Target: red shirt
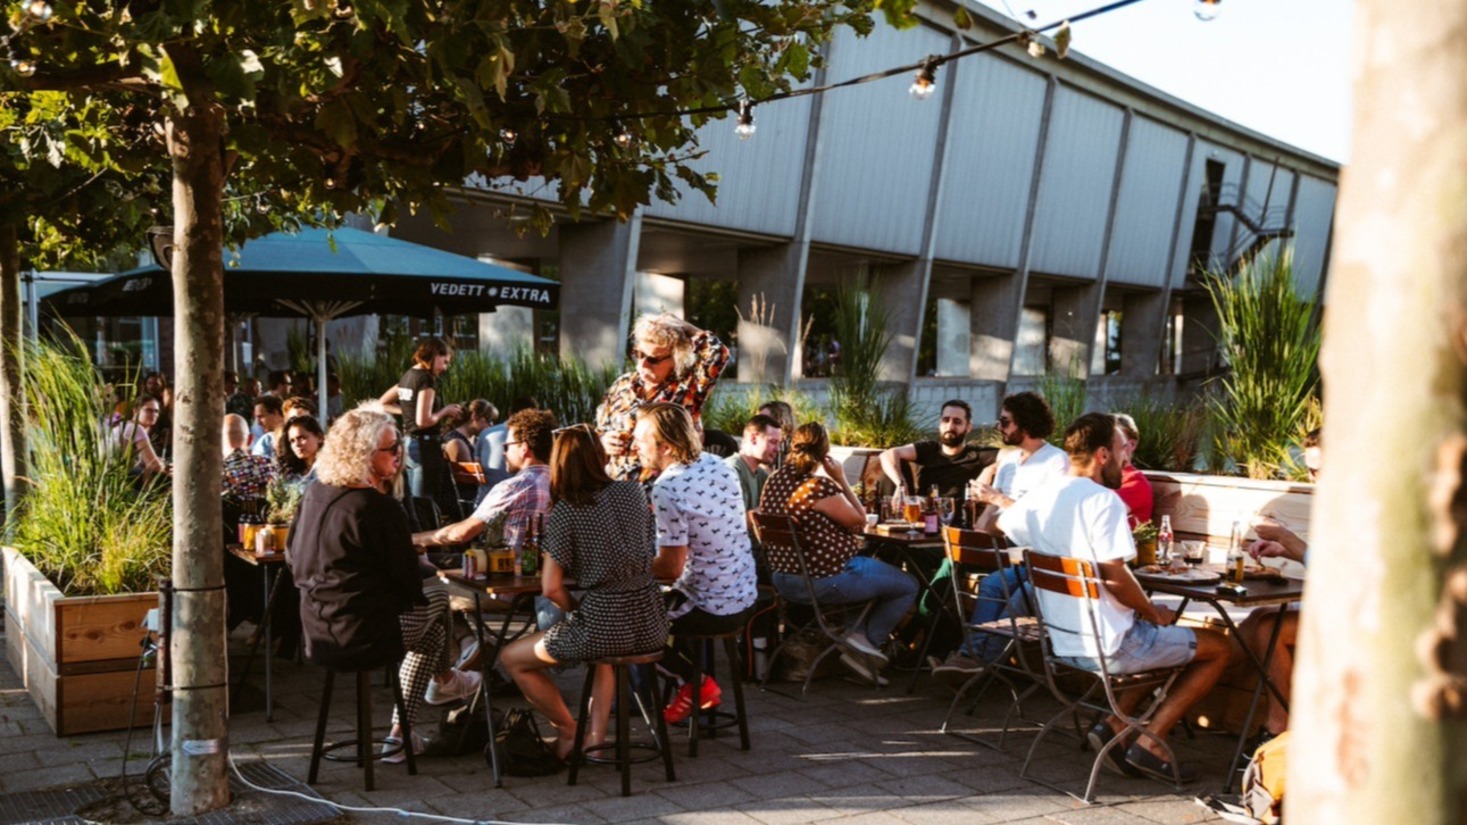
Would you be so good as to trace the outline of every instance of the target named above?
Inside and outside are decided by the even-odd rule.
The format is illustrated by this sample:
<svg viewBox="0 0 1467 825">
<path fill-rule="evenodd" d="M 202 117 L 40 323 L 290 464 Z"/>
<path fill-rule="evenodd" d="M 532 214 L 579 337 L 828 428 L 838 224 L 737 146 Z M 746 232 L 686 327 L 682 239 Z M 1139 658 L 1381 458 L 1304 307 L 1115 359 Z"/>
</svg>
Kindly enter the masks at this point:
<svg viewBox="0 0 1467 825">
<path fill-rule="evenodd" d="M 1134 528 L 1137 524 L 1152 520 L 1154 501 L 1154 496 L 1151 484 L 1141 471 L 1132 466 L 1123 467 L 1121 487 L 1116 491 L 1131 513 L 1129 523 Z"/>
</svg>

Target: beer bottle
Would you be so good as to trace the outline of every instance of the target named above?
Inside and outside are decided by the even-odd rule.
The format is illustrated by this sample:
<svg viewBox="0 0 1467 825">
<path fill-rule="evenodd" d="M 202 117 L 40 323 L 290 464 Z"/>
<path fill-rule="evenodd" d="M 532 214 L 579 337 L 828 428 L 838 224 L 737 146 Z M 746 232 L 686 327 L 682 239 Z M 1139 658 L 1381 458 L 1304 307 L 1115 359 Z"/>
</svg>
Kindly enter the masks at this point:
<svg viewBox="0 0 1467 825">
<path fill-rule="evenodd" d="M 540 545 L 540 532 L 543 516 L 538 514 L 533 518 L 528 540 L 525 543 L 522 550 L 522 574 L 526 576 L 538 576 L 541 550 Z"/>
</svg>

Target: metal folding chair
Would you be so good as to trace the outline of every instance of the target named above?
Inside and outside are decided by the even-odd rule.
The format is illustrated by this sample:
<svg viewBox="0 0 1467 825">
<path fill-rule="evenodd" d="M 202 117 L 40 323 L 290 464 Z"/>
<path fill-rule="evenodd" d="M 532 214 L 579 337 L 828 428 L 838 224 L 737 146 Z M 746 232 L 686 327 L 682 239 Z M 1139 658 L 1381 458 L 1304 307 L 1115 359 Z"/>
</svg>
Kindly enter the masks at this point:
<svg viewBox="0 0 1467 825">
<path fill-rule="evenodd" d="M 987 636 L 1003 645 L 1001 653 L 982 670 L 965 681 L 952 700 L 942 725 L 941 732 L 991 746 L 987 741 L 950 729 L 952 717 L 972 687 L 983 686 L 970 702 L 975 706 L 995 681 L 1003 682 L 1012 698 L 996 748 L 1002 749 L 1011 718 L 1017 713 L 1023 719 L 1022 702 L 1043 686 L 1042 664 L 1030 661 L 1032 648 L 1042 640 L 1042 632 L 1031 607 L 1021 616 L 1009 610 L 1015 594 L 1006 575 L 1015 566 L 1003 538 L 985 532 L 966 530 L 949 526 L 942 531 L 947 554 L 953 570 L 953 603 L 963 635 L 963 649 L 972 649 L 977 640 Z M 994 575 L 1001 584 L 1001 596 L 997 599 L 980 595 L 976 586 L 971 592 L 963 586 L 975 575 L 981 579 Z M 976 624 L 967 621 L 976 605 L 983 601 L 1000 603 L 1000 618 Z"/>
<path fill-rule="evenodd" d="M 1127 674 L 1111 674 L 1109 661 L 1102 648 L 1098 653 L 1099 672 L 1072 666 L 1053 653 L 1055 637 L 1087 635 L 1100 639 L 1098 609 L 1104 584 L 1093 562 L 1077 558 L 1052 556 L 1024 550 L 1024 558 L 1036 596 L 1033 605 L 1045 639 L 1042 645 L 1045 685 L 1064 707 L 1037 734 L 1020 773 L 1025 776 L 1040 742 L 1065 716 L 1077 716 L 1081 709 L 1102 715 L 1114 714 L 1127 727 L 1096 754 L 1082 801 L 1091 802 L 1102 763 L 1109 751 L 1135 736 L 1147 736 L 1162 745 L 1173 768 L 1177 791 L 1182 790 L 1175 757 L 1168 743 L 1144 729 L 1184 666 Z M 1134 690 L 1155 692 L 1154 700 L 1137 717 L 1120 711 L 1119 694 Z M 1088 686 L 1079 695 L 1061 688 L 1058 677 L 1063 673 L 1090 677 Z M 1062 609 L 1069 599 L 1075 609 Z"/>
<path fill-rule="evenodd" d="M 800 576 L 804 583 L 814 619 L 792 632 L 787 630 L 783 639 L 769 659 L 767 669 L 760 685 L 762 689 L 775 669 L 775 664 L 790 642 L 806 630 L 817 630 L 825 645 L 810 666 L 802 687 L 801 696 L 805 694 L 821 662 L 834 652 L 844 650 L 858 656 L 865 655 L 848 644 L 846 626 L 862 626 L 873 608 L 874 600 L 850 604 L 822 606 L 817 596 L 805 554 L 798 539 L 796 519 L 788 514 L 771 514 L 756 510 L 750 513 L 760 542 L 768 554 L 771 548 L 786 548 L 792 551 L 798 562 Z M 785 608 L 788 600 L 781 594 L 776 597 L 780 608 L 781 625 L 788 629 L 791 625 Z M 854 621 L 846 623 L 840 620 L 852 608 L 860 611 Z"/>
</svg>

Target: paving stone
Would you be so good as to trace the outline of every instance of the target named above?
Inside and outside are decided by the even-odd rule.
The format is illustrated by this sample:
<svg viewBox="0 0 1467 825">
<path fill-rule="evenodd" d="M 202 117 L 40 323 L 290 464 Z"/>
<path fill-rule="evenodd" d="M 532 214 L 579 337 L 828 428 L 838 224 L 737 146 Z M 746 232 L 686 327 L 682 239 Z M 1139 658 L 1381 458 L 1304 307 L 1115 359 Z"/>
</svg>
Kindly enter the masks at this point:
<svg viewBox="0 0 1467 825">
<path fill-rule="evenodd" d="M 630 820 L 657 817 L 670 813 L 683 812 L 685 808 L 672 800 L 646 789 L 640 789 L 634 784 L 632 788 L 633 795 L 626 797 L 616 796 L 580 803 L 585 807 L 609 822 L 622 822 Z"/>
<path fill-rule="evenodd" d="M 1198 823 L 1223 821 L 1221 817 L 1191 800 L 1170 798 L 1162 801 L 1143 801 L 1117 805 L 1116 810 L 1140 817 L 1152 822 L 1163 823 L 1167 825 L 1190 825 Z"/>
<path fill-rule="evenodd" d="M 941 799 L 965 797 L 970 795 L 970 790 L 964 785 L 940 776 L 926 776 L 918 775 L 884 781 L 877 784 L 877 788 L 915 803 L 935 801 Z"/>
<path fill-rule="evenodd" d="M 549 823 L 575 823 L 579 825 L 590 825 L 608 821 L 587 807 L 580 805 L 559 805 L 552 807 L 547 807 L 511 813 L 501 818 L 505 821 Z"/>
<path fill-rule="evenodd" d="M 800 769 L 800 773 L 832 788 L 867 786 L 890 778 L 890 774 L 868 763 L 864 759 L 847 757 L 843 759 L 814 764 Z"/>
<path fill-rule="evenodd" d="M 654 793 L 675 803 L 684 811 L 703 811 L 730 808 L 740 803 L 753 801 L 758 798 L 754 793 L 725 781 L 718 781 L 689 784 L 680 781 L 677 785 L 655 790 Z"/>
<path fill-rule="evenodd" d="M 911 825 L 984 825 L 1001 821 L 986 814 L 979 812 L 957 800 L 949 800 L 921 805 L 891 809 L 891 813 Z"/>
<path fill-rule="evenodd" d="M 765 825 L 797 825 L 801 823 L 816 822 L 842 816 L 839 812 L 812 799 L 803 797 L 790 797 L 786 798 L 766 798 L 760 801 L 738 805 L 736 809 L 749 815 Z"/>
<path fill-rule="evenodd" d="M 1005 821 L 1040 817 L 1053 813 L 1065 812 L 1073 809 L 1073 800 L 1062 794 L 1057 794 L 1032 788 L 1015 792 L 1003 792 L 970 797 L 960 800 L 978 812 Z"/>
<path fill-rule="evenodd" d="M 745 778 L 733 780 L 733 784 L 760 798 L 785 797 L 809 794 L 828 789 L 825 784 L 813 778 L 797 772 Z"/>
</svg>

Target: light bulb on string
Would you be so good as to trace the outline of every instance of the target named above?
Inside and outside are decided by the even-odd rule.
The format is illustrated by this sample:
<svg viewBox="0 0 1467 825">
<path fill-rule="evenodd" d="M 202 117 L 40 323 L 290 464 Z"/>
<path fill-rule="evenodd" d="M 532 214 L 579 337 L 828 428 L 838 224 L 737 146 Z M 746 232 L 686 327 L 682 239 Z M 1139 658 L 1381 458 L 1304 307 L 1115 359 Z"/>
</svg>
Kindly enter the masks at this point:
<svg viewBox="0 0 1467 825">
<path fill-rule="evenodd" d="M 937 66 L 936 57 L 929 56 L 922 63 L 915 76 L 913 83 L 909 88 L 909 92 L 912 97 L 920 101 L 924 101 L 931 97 L 935 91 L 935 75 Z"/>
<path fill-rule="evenodd" d="M 1216 18 L 1220 11 L 1220 5 L 1222 0 L 1195 0 L 1193 11 L 1196 18 L 1205 22 L 1210 21 Z"/>
<path fill-rule="evenodd" d="M 613 139 L 617 146 L 623 149 L 629 149 L 635 144 L 635 137 L 630 131 L 623 129 L 617 132 Z"/>
<path fill-rule="evenodd" d="M 44 23 L 50 20 L 53 14 L 53 9 L 51 5 L 44 0 L 34 0 L 26 5 L 26 14 L 32 18 L 35 22 Z"/>
<path fill-rule="evenodd" d="M 518 136 L 516 131 L 507 127 L 499 130 L 499 138 L 506 146 L 514 146 Z"/>
<path fill-rule="evenodd" d="M 12 58 L 9 62 L 10 68 L 17 74 L 23 77 L 29 77 L 35 74 L 37 67 L 34 61 L 22 58 Z"/>
<path fill-rule="evenodd" d="M 753 102 L 745 98 L 739 101 L 737 123 L 735 130 L 736 135 L 742 140 L 747 140 L 755 134 L 756 128 L 753 116 Z"/>
</svg>

